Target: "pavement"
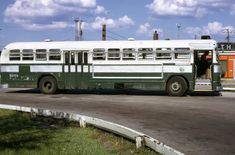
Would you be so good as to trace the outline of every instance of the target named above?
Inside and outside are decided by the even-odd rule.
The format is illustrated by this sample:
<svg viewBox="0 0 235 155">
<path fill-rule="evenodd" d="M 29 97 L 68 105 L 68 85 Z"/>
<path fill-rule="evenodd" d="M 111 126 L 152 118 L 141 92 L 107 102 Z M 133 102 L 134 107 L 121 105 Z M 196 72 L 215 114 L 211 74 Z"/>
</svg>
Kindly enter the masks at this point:
<svg viewBox="0 0 235 155">
<path fill-rule="evenodd" d="M 235 79 L 227 79 L 223 78 L 221 79 L 223 90 L 228 91 L 235 91 Z M 3 85 L 2 86 L 0 82 L 0 88 L 7 88 L 7 87 Z"/>
<path fill-rule="evenodd" d="M 235 116 L 235 92 L 222 92 L 222 96 L 215 96 L 211 94 L 205 95 L 199 95 L 183 97 L 169 97 L 163 94 L 156 92 L 147 93 L 145 94 L 137 92 L 125 92 L 120 93 L 114 92 L 93 91 L 88 92 L 83 90 L 71 91 L 55 95 L 46 95 L 42 94 L 36 89 L 0 89 L 0 104 L 4 104 L 31 107 L 40 108 L 79 114 L 87 116 L 99 118 L 108 121 L 116 123 L 146 134 L 188 155 L 235 155 Z"/>
</svg>

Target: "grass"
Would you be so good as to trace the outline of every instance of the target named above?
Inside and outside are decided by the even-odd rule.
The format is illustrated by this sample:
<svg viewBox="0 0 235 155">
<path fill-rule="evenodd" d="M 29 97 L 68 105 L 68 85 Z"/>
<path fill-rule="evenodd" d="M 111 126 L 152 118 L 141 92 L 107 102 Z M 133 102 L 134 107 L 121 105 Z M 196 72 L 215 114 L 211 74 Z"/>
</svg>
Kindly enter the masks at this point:
<svg viewBox="0 0 235 155">
<path fill-rule="evenodd" d="M 0 154 L 7 155 L 65 155 L 131 155 L 129 154 L 138 155 L 156 155 L 157 153 L 147 148 L 136 149 L 135 144 L 125 139 L 109 133 L 90 127 L 84 129 L 78 127 L 77 123 L 73 122 L 69 122 L 64 120 L 59 120 L 51 118 L 41 117 L 31 117 L 30 114 L 6 110 L 0 110 Z"/>
</svg>

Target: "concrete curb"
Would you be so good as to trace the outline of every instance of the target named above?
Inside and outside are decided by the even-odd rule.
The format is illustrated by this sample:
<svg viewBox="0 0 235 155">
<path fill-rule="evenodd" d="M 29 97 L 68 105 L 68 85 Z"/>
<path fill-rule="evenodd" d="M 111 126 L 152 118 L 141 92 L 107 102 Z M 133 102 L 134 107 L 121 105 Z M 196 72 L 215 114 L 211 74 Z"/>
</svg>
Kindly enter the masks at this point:
<svg viewBox="0 0 235 155">
<path fill-rule="evenodd" d="M 235 91 L 235 88 L 223 87 L 222 91 Z"/>
<path fill-rule="evenodd" d="M 39 115 L 48 117 L 48 116 L 56 118 L 64 118 L 72 121 L 76 121 L 80 123 L 80 127 L 86 127 L 86 124 L 91 125 L 104 130 L 112 132 L 136 142 L 136 147 L 138 148 L 143 146 L 147 146 L 155 151 L 164 155 L 184 155 L 184 154 L 178 151 L 153 138 L 142 133 L 126 127 L 121 125 L 106 121 L 101 119 L 95 118 L 90 117 L 72 113 L 60 112 L 51 110 L 43 109 L 28 107 L 23 107 L 19 106 L 9 105 L 0 104 L 0 109 L 16 110 L 17 111 L 32 113 L 34 115 Z"/>
</svg>

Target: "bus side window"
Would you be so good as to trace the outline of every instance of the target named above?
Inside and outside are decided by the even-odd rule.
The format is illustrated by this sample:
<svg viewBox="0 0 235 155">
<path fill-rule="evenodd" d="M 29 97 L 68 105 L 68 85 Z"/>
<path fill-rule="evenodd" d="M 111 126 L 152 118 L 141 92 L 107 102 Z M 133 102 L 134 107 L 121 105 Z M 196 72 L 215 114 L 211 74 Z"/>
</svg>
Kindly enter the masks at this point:
<svg viewBox="0 0 235 155">
<path fill-rule="evenodd" d="M 56 61 L 62 60 L 61 59 L 61 53 L 60 49 L 50 49 L 49 52 L 49 60 Z"/>
<path fill-rule="evenodd" d="M 93 60 L 106 60 L 106 58 L 105 49 L 101 48 L 95 48 L 97 49 L 93 49 Z"/>
<path fill-rule="evenodd" d="M 157 48 L 156 51 L 156 55 L 155 59 L 158 60 L 171 60 L 172 59 L 171 48 Z"/>
<path fill-rule="evenodd" d="M 47 50 L 45 49 L 36 49 L 36 61 L 47 61 Z"/>
<path fill-rule="evenodd" d="M 139 48 L 138 51 L 138 60 L 153 60 L 153 49 L 151 48 Z"/>
<path fill-rule="evenodd" d="M 34 60 L 34 56 L 33 49 L 23 49 L 22 52 L 22 60 Z"/>
<path fill-rule="evenodd" d="M 188 48 L 175 48 L 175 54 L 174 52 L 175 58 L 176 59 L 190 59 L 190 49 Z"/>
<path fill-rule="evenodd" d="M 108 60 L 120 60 L 120 49 L 108 49 Z"/>
<path fill-rule="evenodd" d="M 190 59 L 190 53 L 182 52 L 184 53 L 178 52 L 176 52 L 175 55 L 175 59 Z"/>
<path fill-rule="evenodd" d="M 136 52 L 134 48 L 125 48 L 124 50 L 123 48 L 123 52 L 122 59 L 125 60 L 136 60 Z"/>
<path fill-rule="evenodd" d="M 156 55 L 156 60 L 171 60 L 172 58 L 171 53 L 161 52 L 157 52 Z"/>
<path fill-rule="evenodd" d="M 20 50 L 16 49 L 14 50 L 10 50 L 9 55 L 9 60 L 12 61 L 20 61 L 21 57 L 20 52 Z"/>
</svg>

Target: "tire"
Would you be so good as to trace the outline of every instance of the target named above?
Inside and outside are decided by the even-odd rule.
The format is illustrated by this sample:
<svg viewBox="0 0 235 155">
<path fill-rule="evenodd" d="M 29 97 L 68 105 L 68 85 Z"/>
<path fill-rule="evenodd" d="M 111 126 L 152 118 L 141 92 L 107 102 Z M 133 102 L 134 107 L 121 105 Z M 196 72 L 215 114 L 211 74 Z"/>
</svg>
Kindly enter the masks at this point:
<svg viewBox="0 0 235 155">
<path fill-rule="evenodd" d="M 46 76 L 42 78 L 39 83 L 39 88 L 42 93 L 47 94 L 55 94 L 57 92 L 58 88 L 57 83 L 55 79 L 56 78 L 54 78 L 50 76 Z"/>
<path fill-rule="evenodd" d="M 188 86 L 186 81 L 183 77 L 177 76 L 173 77 L 167 82 L 166 90 L 169 96 L 184 96 L 186 93 L 188 89 Z"/>
</svg>

